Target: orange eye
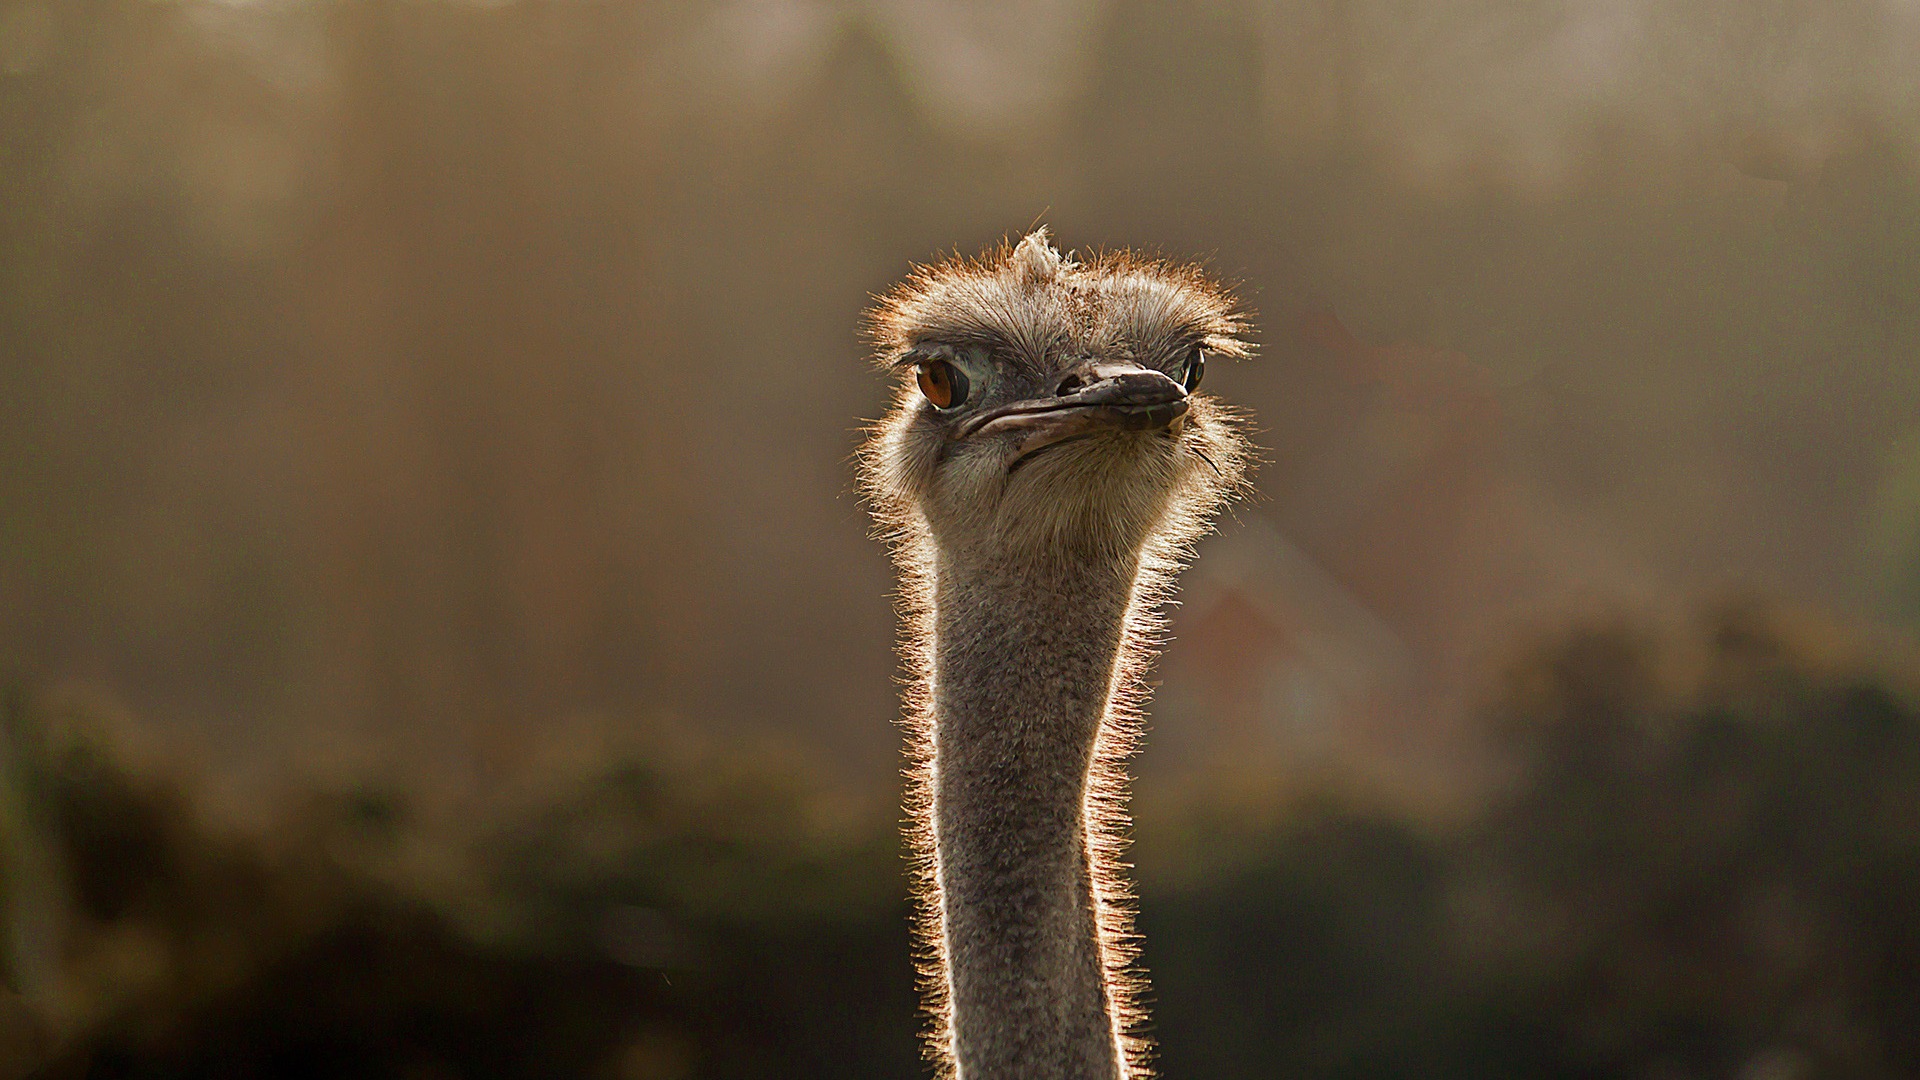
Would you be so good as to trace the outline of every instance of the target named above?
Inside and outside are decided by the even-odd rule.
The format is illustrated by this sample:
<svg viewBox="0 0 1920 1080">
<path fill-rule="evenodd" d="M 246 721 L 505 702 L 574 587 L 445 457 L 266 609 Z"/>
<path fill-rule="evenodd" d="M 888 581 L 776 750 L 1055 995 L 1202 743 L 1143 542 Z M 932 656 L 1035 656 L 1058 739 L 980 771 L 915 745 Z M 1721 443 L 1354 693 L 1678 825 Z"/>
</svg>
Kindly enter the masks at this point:
<svg viewBox="0 0 1920 1080">
<path fill-rule="evenodd" d="M 969 392 L 969 382 L 964 373 L 948 360 L 930 360 L 919 365 L 917 370 L 919 386 L 925 396 L 938 409 L 949 409 L 964 403 Z"/>
</svg>

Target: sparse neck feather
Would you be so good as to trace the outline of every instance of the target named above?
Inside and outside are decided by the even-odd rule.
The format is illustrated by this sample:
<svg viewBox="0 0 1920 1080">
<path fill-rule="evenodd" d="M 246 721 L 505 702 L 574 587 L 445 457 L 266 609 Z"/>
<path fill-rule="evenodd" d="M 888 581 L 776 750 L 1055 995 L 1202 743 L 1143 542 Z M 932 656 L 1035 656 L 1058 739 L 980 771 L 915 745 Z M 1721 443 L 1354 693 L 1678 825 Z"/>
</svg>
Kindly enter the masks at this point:
<svg viewBox="0 0 1920 1080">
<path fill-rule="evenodd" d="M 1112 728 L 1110 703 L 1139 565 L 1138 558 L 1121 565 L 1060 554 L 1042 559 L 941 552 L 935 564 L 931 796 L 953 1052 L 961 1080 L 1112 1080 L 1127 1074 L 1109 969 L 1119 944 L 1103 940 L 1103 897 L 1089 794 L 1097 759 L 1113 749 L 1101 741 L 1124 738 Z"/>
</svg>

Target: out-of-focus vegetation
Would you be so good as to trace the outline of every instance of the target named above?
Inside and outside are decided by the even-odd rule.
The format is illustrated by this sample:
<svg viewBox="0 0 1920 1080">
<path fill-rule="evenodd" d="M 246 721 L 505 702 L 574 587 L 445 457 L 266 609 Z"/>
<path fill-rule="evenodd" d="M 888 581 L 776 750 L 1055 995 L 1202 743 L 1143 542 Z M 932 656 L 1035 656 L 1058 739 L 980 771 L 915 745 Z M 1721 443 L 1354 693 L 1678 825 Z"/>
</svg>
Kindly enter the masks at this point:
<svg viewBox="0 0 1920 1080">
<path fill-rule="evenodd" d="M 537 766 L 482 819 L 431 823 L 416 816 L 406 786 L 376 785 L 304 796 L 246 828 L 212 820 L 176 767 L 131 764 L 74 705 L 15 695 L 9 716 L 9 844 L 2 869 L 10 940 L 0 1075 L 62 1077 L 716 1077 L 910 1075 L 918 1066 L 902 882 L 889 812 L 836 802 L 792 758 L 734 745 L 702 748 L 670 733 Z"/>
<path fill-rule="evenodd" d="M 1149 889 L 1141 920 L 1155 982 L 1166 1075 L 1221 1077 L 1901 1077 L 1920 1067 L 1920 727 L 1913 661 L 1878 668 L 1834 629 L 1749 603 L 1730 603 L 1666 632 L 1632 619 L 1599 620 L 1547 635 L 1519 652 L 1487 714 L 1500 732 L 1508 776 L 1486 807 L 1449 829 L 1390 814 L 1306 810 L 1250 845 L 1239 870 L 1199 875 L 1170 893 Z"/>
<path fill-rule="evenodd" d="M 1199 628 L 1176 612 L 1140 797 L 1142 922 L 1168 1076 L 1896 1077 L 1916 1075 L 1913 671 L 1848 660 L 1837 641 L 1737 608 L 1672 634 L 1626 621 L 1535 640 L 1513 627 L 1576 596 L 1680 597 L 1731 578 L 1831 610 L 1869 636 L 1920 618 L 1920 17 L 1894 0 L 1499 0 L 1409 5 L 1384 0 L 626 3 L 591 0 L 0 0 L 0 672 L 9 673 L 0 806 L 0 899 L 6 915 L 0 1073 L 74 1077 L 296 1076 L 901 1077 L 919 1070 L 897 845 L 889 570 L 850 491 L 845 455 L 886 390 L 859 361 L 857 312 L 916 258 L 984 245 L 1043 217 L 1068 246 L 1143 245 L 1208 257 L 1260 313 L 1262 358 L 1207 378 L 1256 417 L 1267 454 L 1249 510 L 1274 525 Z M 1522 652 L 1497 706 L 1474 708 L 1491 652 Z"/>
<path fill-rule="evenodd" d="M 1385 810 L 1274 795 L 1267 814 L 1188 815 L 1146 829 L 1137 854 L 1163 1069 L 1171 1077 L 1904 1077 L 1920 1063 L 1920 709 L 1912 692 L 1920 665 L 1876 661 L 1830 629 L 1739 603 L 1667 632 L 1623 618 L 1553 632 L 1517 656 L 1488 712 L 1502 734 L 1508 776 L 1485 809 L 1445 827 Z M 40 745 L 14 784 L 62 884 L 52 911 L 30 913 L 17 889 L 21 829 L 9 831 L 7 915 L 14 925 L 59 926 L 50 969 L 4 1014 L 46 1076 L 883 1077 L 919 1070 L 900 867 L 890 811 L 835 804 L 797 756 L 691 742 L 670 732 L 591 754 L 583 771 L 550 766 L 486 821 L 464 823 L 425 848 L 404 788 L 306 798 L 271 826 L 243 834 L 211 825 L 179 787 L 118 761 L 58 707 L 16 696 L 8 731 Z M 458 850 L 457 867 L 419 861 L 419 852 Z"/>
</svg>

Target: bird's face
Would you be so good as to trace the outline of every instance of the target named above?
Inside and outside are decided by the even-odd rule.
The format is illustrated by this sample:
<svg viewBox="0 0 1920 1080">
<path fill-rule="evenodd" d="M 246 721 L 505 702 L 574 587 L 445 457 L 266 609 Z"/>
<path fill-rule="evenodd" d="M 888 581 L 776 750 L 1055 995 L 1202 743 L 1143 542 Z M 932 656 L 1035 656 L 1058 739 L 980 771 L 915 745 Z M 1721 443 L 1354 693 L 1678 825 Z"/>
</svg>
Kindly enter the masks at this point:
<svg viewBox="0 0 1920 1080">
<path fill-rule="evenodd" d="M 877 316 L 884 361 L 901 374 L 900 396 L 864 452 L 868 486 L 881 502 L 916 516 L 941 547 L 1124 554 L 1138 548 L 1171 514 L 1206 512 L 1238 481 L 1245 446 L 1226 409 L 1199 390 L 1210 360 L 1245 354 L 1227 299 L 1194 271 L 1114 256 L 1085 266 L 1061 258 L 1038 233 L 990 261 L 953 264 L 925 271 L 887 301 Z"/>
</svg>

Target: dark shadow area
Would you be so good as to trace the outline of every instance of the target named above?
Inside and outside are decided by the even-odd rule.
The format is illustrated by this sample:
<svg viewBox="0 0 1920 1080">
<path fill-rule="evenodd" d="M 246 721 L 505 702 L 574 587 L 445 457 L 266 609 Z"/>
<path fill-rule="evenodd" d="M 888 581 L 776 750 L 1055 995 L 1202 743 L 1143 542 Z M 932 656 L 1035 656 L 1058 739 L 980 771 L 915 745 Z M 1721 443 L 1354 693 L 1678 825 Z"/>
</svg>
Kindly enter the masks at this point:
<svg viewBox="0 0 1920 1080">
<path fill-rule="evenodd" d="M 1620 619 L 1580 625 L 1525 646 L 1490 709 L 1511 769 L 1498 797 L 1453 827 L 1309 800 L 1262 830 L 1200 823 L 1214 849 L 1204 869 L 1173 873 L 1175 828 L 1138 853 L 1161 1067 L 1172 1076 L 1905 1077 L 1920 1067 L 1920 719 L 1905 670 L 1871 662 L 1834 631 L 1752 604 L 1735 604 L 1671 632 Z M 45 811 L 41 829 L 14 837 L 10 869 L 41 839 L 67 886 L 64 903 L 9 893 L 13 925 L 61 926 L 53 971 L 36 1021 L 45 1077 L 867 1077 L 911 1075 L 920 1070 L 900 866 L 885 814 L 868 812 L 828 830 L 803 758 L 770 759 L 728 771 L 664 742 L 578 775 L 546 777 L 539 796 L 474 829 L 457 874 L 402 858 L 416 830 L 403 792 L 309 799 L 280 825 L 251 838 L 204 824 L 181 789 L 122 767 L 99 745 L 69 733 L 17 789 Z M 76 730 L 78 721 L 16 698 L 10 731 Z"/>
</svg>

